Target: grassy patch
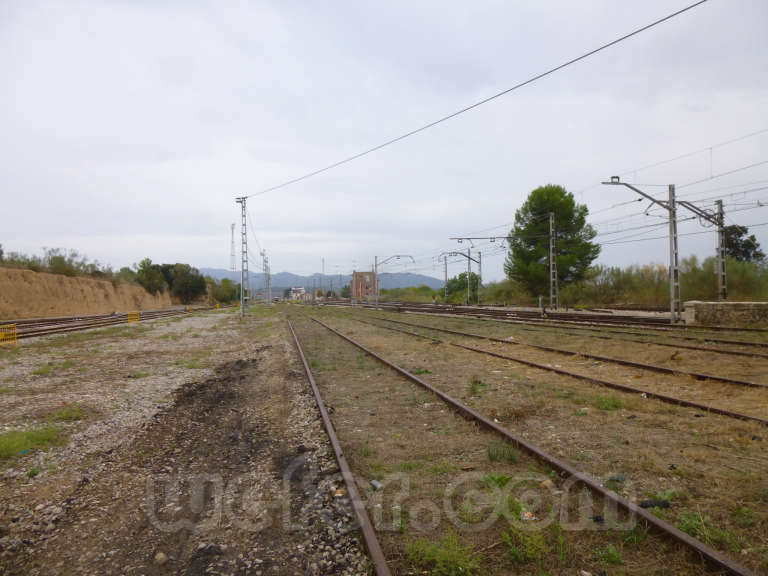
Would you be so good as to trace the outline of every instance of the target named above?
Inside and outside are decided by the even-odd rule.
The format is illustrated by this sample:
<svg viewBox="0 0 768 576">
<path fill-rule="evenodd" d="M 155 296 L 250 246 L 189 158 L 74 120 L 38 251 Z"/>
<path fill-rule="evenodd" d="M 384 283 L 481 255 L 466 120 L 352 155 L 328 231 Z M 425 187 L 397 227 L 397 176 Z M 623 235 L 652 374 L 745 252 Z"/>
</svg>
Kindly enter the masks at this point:
<svg viewBox="0 0 768 576">
<path fill-rule="evenodd" d="M 411 374 L 416 375 L 431 374 L 431 370 L 424 368 L 417 368 L 419 369 L 410 370 Z"/>
<path fill-rule="evenodd" d="M 502 488 L 508 483 L 511 478 L 503 474 L 488 474 L 482 479 L 482 483 L 485 487 L 490 489 L 495 487 Z"/>
<path fill-rule="evenodd" d="M 710 518 L 700 512 L 687 509 L 682 509 L 678 517 L 677 524 L 677 528 L 684 532 L 701 540 L 710 545 L 726 548 L 732 551 L 737 551 L 742 547 L 738 537 L 732 534 L 727 531 L 710 524 Z"/>
<path fill-rule="evenodd" d="M 72 367 L 73 363 L 74 362 L 70 359 L 67 359 L 63 361 L 61 367 L 63 369 L 68 369 Z"/>
<path fill-rule="evenodd" d="M 457 535 L 452 532 L 446 534 L 437 542 L 422 539 L 410 541 L 406 544 L 406 553 L 411 563 L 423 570 L 427 570 L 434 576 L 454 576 L 463 575 L 470 576 L 479 574 L 480 566 L 471 546 L 462 546 Z"/>
<path fill-rule="evenodd" d="M 432 474 L 439 475 L 450 473 L 455 471 L 456 467 L 452 464 L 442 462 L 444 463 L 439 463 L 432 466 L 429 470 Z"/>
<path fill-rule="evenodd" d="M 37 449 L 46 449 L 61 442 L 62 438 L 61 428 L 57 425 L 53 424 L 49 424 L 39 428 L 31 428 L 19 430 L 13 430 L 0 435 L 0 460 L 7 460 Z"/>
<path fill-rule="evenodd" d="M 487 452 L 489 460 L 493 462 L 506 462 L 513 463 L 517 461 L 517 453 L 513 446 L 507 443 L 501 442 L 495 442 L 488 445 Z"/>
<path fill-rule="evenodd" d="M 193 369 L 201 369 L 205 368 L 201 364 L 200 359 L 194 358 L 192 359 L 184 360 L 179 363 L 183 368 L 192 370 Z"/>
<path fill-rule="evenodd" d="M 595 401 L 595 407 L 601 410 L 606 411 L 612 411 L 620 409 L 623 407 L 623 403 L 619 399 L 614 396 L 605 397 L 603 396 L 598 396 Z"/>
<path fill-rule="evenodd" d="M 469 396 L 480 396 L 485 389 L 487 389 L 489 385 L 481 380 L 478 376 L 474 376 L 471 380 L 469 386 Z"/>
<path fill-rule="evenodd" d="M 615 565 L 622 564 L 623 560 L 621 552 L 612 544 L 608 544 L 604 549 L 596 551 L 595 557 L 602 561 L 606 563 Z"/>
<path fill-rule="evenodd" d="M 40 472 L 40 471 L 39 467 L 35 466 L 28 468 L 26 475 L 27 474 L 28 479 L 29 478 L 33 478 L 37 476 Z"/>
<path fill-rule="evenodd" d="M 128 378 L 133 379 L 140 379 L 148 377 L 151 375 L 149 372 L 136 371 L 136 372 L 129 373 Z"/>
<path fill-rule="evenodd" d="M 32 371 L 32 375 L 39 376 L 48 376 L 53 372 L 54 366 L 53 362 L 49 362 L 45 364 Z"/>
<path fill-rule="evenodd" d="M 406 461 L 401 463 L 398 467 L 399 471 L 405 472 L 412 471 L 420 469 L 424 467 L 424 462 L 418 461 Z"/>
<path fill-rule="evenodd" d="M 47 420 L 50 422 L 71 422 L 81 420 L 85 417 L 84 413 L 81 407 L 76 404 L 69 404 L 61 407 L 48 415 Z"/>
<path fill-rule="evenodd" d="M 509 533 L 502 534 L 502 539 L 507 546 L 507 557 L 510 562 L 514 564 L 524 564 L 530 562 L 535 562 L 540 564 L 545 554 L 549 553 L 550 547 L 546 541 L 545 535 L 542 531 L 532 530 L 523 530 L 517 527 L 513 526 Z"/>
<path fill-rule="evenodd" d="M 732 512 L 732 516 L 735 522 L 739 525 L 743 527 L 747 527 L 752 526 L 755 522 L 754 512 L 748 507 L 741 506 L 733 509 Z"/>
<path fill-rule="evenodd" d="M 622 539 L 625 544 L 639 544 L 645 541 L 647 537 L 648 533 L 647 526 L 642 525 L 638 523 L 628 532 L 624 535 Z"/>
<path fill-rule="evenodd" d="M 0 388 L 0 395 L 5 394 L 7 394 L 11 392 L 10 388 Z"/>
</svg>

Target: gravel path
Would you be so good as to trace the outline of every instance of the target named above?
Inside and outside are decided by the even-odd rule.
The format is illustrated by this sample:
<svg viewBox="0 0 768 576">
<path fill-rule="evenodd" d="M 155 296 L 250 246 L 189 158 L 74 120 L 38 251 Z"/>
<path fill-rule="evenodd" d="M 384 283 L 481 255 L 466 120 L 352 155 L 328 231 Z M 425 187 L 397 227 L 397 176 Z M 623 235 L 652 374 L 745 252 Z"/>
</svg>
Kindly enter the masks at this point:
<svg viewBox="0 0 768 576">
<path fill-rule="evenodd" d="M 79 431 L 74 439 L 92 438 L 107 427 L 100 442 L 90 443 L 85 451 L 81 441 L 53 450 L 68 469 L 46 481 L 22 480 L 17 471 L 7 472 L 0 490 L 0 574 L 350 574 L 366 574 L 368 561 L 360 545 L 349 502 L 307 384 L 285 330 L 275 317 L 264 316 L 250 319 L 243 328 L 229 319 L 224 331 L 238 333 L 240 341 L 250 342 L 228 353 L 231 357 L 204 372 L 200 378 L 176 382 L 177 374 L 156 382 L 169 399 L 151 412 L 140 401 L 127 410 L 132 423 L 118 442 L 113 436 L 114 419 L 97 419 Z"/>
</svg>

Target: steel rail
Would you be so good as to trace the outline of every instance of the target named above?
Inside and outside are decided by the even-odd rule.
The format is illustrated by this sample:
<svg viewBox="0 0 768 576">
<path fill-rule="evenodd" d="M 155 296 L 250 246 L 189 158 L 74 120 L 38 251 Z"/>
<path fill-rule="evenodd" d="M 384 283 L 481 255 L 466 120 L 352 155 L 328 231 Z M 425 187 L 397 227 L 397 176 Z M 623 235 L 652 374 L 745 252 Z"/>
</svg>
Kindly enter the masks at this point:
<svg viewBox="0 0 768 576">
<path fill-rule="evenodd" d="M 418 324 L 414 324 L 392 319 L 377 317 L 385 321 L 420 328 L 466 337 L 485 340 L 508 345 L 523 346 L 567 356 L 579 356 L 608 363 L 612 363 L 667 374 L 689 376 L 699 380 L 708 380 L 749 387 L 762 388 L 768 388 L 768 384 L 730 378 L 726 377 L 671 368 L 605 356 L 584 352 L 576 352 L 543 345 L 505 340 L 500 338 Z"/>
<path fill-rule="evenodd" d="M 480 307 L 463 307 L 441 304 L 405 303 L 380 303 L 379 308 L 384 307 L 405 310 L 485 317 L 502 317 L 510 319 L 524 320 L 538 324 L 553 324 L 560 323 L 578 325 L 588 325 L 613 327 L 644 328 L 661 332 L 690 331 L 705 331 L 720 332 L 727 331 L 768 333 L 768 328 L 740 328 L 728 326 L 710 325 L 684 325 L 670 324 L 668 319 L 654 319 L 645 317 L 629 316 L 610 316 L 602 314 L 565 313 L 550 311 L 546 312 L 546 318 L 541 318 L 541 312 L 529 310 L 515 310 Z M 334 303 L 341 306 L 351 306 L 347 303 Z M 361 307 L 372 307 L 368 304 L 356 304 Z"/>
<path fill-rule="evenodd" d="M 764 358 L 768 359 L 768 354 L 756 352 L 750 352 L 721 349 L 710 347 L 681 344 L 675 344 L 667 342 L 654 341 L 638 338 L 617 337 L 616 334 L 634 334 L 646 336 L 651 339 L 658 336 L 651 334 L 645 334 L 638 332 L 622 332 L 616 331 L 613 336 L 597 334 L 582 335 L 587 338 L 622 341 L 688 350 L 703 351 L 727 355 L 749 357 Z M 491 321 L 517 324 L 521 325 L 521 329 L 532 332 L 542 333 L 541 330 L 556 330 L 561 333 L 563 331 L 556 326 L 538 326 L 534 328 L 535 323 L 516 322 L 493 319 Z M 588 329 L 580 327 L 572 327 L 571 330 L 583 330 L 600 331 L 600 329 Z M 670 338 L 682 338 L 679 336 L 670 336 Z M 689 339 L 701 341 L 699 339 L 692 337 Z M 576 332 L 570 332 L 574 335 L 578 335 Z"/>
<path fill-rule="evenodd" d="M 382 325 L 355 318 L 359 322 L 425 339 L 432 341 L 450 345 L 473 352 L 479 353 L 514 362 L 535 368 L 625 392 L 635 394 L 643 394 L 647 398 L 654 399 L 662 402 L 679 406 L 693 408 L 703 411 L 745 421 L 749 421 L 768 426 L 768 420 L 758 417 L 732 411 L 647 390 L 601 379 L 542 364 L 528 360 L 468 346 L 397 328 Z"/>
<path fill-rule="evenodd" d="M 310 385 L 327 434 L 333 448 L 337 462 L 345 483 L 355 513 L 362 532 L 366 547 L 373 563 L 377 576 L 391 576 L 391 573 L 376 535 L 356 486 L 355 481 L 318 388 L 291 321 L 287 319 L 287 323 Z"/>
<path fill-rule="evenodd" d="M 89 321 L 82 321 L 82 317 L 73 317 L 70 322 L 62 321 L 40 327 L 20 328 L 17 333 L 17 339 L 24 339 L 80 331 L 130 323 L 125 313 L 120 315 L 95 316 Z M 184 315 L 190 312 L 211 310 L 213 307 L 200 307 L 195 309 L 183 310 L 159 310 L 142 312 L 140 316 L 140 322 L 162 318 Z"/>
<path fill-rule="evenodd" d="M 619 330 L 623 328 L 643 328 L 638 326 L 608 324 L 553 321 L 513 318 L 509 317 L 507 313 L 501 314 L 486 314 L 467 312 L 458 312 L 452 310 L 428 307 L 417 307 L 413 308 L 402 306 L 380 305 L 380 308 L 385 307 L 395 310 L 435 316 L 471 317 L 477 319 L 513 324 L 549 328 L 565 328 L 571 330 L 598 332 L 609 330 L 613 333 L 627 334 L 650 337 L 662 337 L 699 342 L 703 341 L 717 344 L 753 347 L 768 348 L 768 343 L 713 338 L 676 334 L 664 328 L 654 327 L 646 327 L 647 330 L 656 332 L 656 334 L 627 330 Z M 352 307 L 357 307 L 369 309 L 374 308 L 365 304 Z M 347 304 L 332 304 L 341 307 L 351 307 Z"/>
<path fill-rule="evenodd" d="M 499 434 L 522 449 L 560 472 L 578 480 L 592 491 L 613 502 L 630 514 L 639 516 L 649 524 L 697 553 L 713 565 L 732 574 L 742 576 L 756 576 L 751 570 L 740 565 L 716 550 L 659 518 L 637 505 L 602 486 L 599 482 L 587 473 L 582 472 L 566 462 L 553 456 L 493 421 L 409 372 L 384 358 L 380 355 L 326 324 L 316 318 L 310 317 L 314 321 L 408 379 L 431 392 L 460 413 L 478 422 L 487 428 Z"/>
<path fill-rule="evenodd" d="M 485 320 L 520 325 L 542 327 L 548 329 L 555 329 L 562 328 L 570 330 L 596 332 L 601 332 L 608 330 L 613 334 L 625 334 L 657 338 L 657 337 L 700 342 L 709 342 L 714 344 L 735 345 L 749 347 L 758 347 L 763 348 L 768 347 L 768 343 L 737 340 L 732 340 L 716 338 L 710 338 L 704 335 L 700 336 L 695 336 L 676 334 L 670 332 L 666 334 L 661 331 L 654 329 L 657 333 L 653 333 L 616 329 L 612 326 L 597 327 L 596 325 L 582 325 L 575 323 L 568 324 L 562 323 L 516 320 L 507 318 L 495 317 L 475 316 L 475 318 Z M 418 313 L 426 314 L 428 313 L 419 311 Z"/>
</svg>

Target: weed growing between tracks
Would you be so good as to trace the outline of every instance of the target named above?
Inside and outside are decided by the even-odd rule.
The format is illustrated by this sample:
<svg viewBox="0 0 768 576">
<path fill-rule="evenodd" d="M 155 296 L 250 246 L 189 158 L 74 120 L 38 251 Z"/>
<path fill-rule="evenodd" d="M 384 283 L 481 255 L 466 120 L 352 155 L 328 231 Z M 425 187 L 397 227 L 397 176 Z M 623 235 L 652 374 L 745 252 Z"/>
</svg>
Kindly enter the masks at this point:
<svg viewBox="0 0 768 576">
<path fill-rule="evenodd" d="M 759 570 L 768 569 L 768 565 L 760 551 L 768 528 L 768 507 L 758 494 L 768 490 L 764 444 L 767 435 L 765 428 L 756 424 L 664 404 L 627 393 L 605 394 L 605 388 L 475 353 L 350 321 L 349 314 L 325 312 L 328 322 L 345 333 L 354 326 L 357 340 L 398 364 L 413 364 L 415 359 L 430 366 L 432 374 L 421 377 L 543 448 L 609 483 L 616 492 L 640 501 L 649 497 L 669 495 L 670 509 L 657 509 L 657 514 L 674 525 L 684 510 L 701 508 L 718 538 L 710 536 L 710 544 Z M 756 511 L 754 523 L 740 524 L 731 511 L 742 505 Z M 476 377 L 489 384 L 480 395 L 467 384 Z M 621 543 L 615 545 L 625 562 L 631 562 Z M 687 378 L 677 377 L 678 387 L 692 386 Z M 522 378 L 509 378 L 513 368 Z M 732 542 L 738 542 L 741 547 L 734 554 Z"/>
<path fill-rule="evenodd" d="M 435 397 L 384 366 L 362 370 L 357 363 L 358 350 L 316 324 L 304 320 L 294 324 L 309 360 L 336 368 L 314 374 L 353 472 L 362 485 L 375 478 L 383 484 L 382 490 L 366 490 L 368 510 L 394 572 L 426 571 L 440 574 L 462 574 L 479 568 L 482 573 L 577 573 L 583 569 L 595 574 L 612 566 L 596 552 L 610 545 L 621 555 L 622 569 L 628 574 L 667 569 L 679 574 L 700 574 L 703 568 L 677 545 L 652 533 L 642 540 L 624 542 L 624 537 L 635 525 L 603 503 L 601 499 L 559 477 L 546 466 L 500 442 L 499 437 L 462 418 Z M 442 362 L 429 360 L 413 342 L 398 347 L 400 365 L 430 365 L 430 374 L 424 379 L 441 378 Z M 481 374 L 477 366 L 460 368 L 454 359 L 455 380 L 462 382 L 460 396 L 466 393 L 472 374 Z M 357 336 L 376 349 L 367 331 L 356 327 Z M 484 377 L 489 384 L 488 397 L 499 383 Z M 431 346 L 439 355 L 443 348 Z"/>
</svg>

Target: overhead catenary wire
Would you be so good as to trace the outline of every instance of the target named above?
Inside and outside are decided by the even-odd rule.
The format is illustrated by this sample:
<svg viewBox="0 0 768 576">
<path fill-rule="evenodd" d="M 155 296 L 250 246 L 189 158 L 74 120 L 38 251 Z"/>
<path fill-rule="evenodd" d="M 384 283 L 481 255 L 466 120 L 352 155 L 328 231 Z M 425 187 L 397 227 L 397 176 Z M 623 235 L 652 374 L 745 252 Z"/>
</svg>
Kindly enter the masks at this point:
<svg viewBox="0 0 768 576">
<path fill-rule="evenodd" d="M 528 85 L 581 61 L 691 10 L 707 2 L 709 0 L 700 0 L 669 14 L 589 51 L 533 76 L 510 87 L 439 118 L 372 147 L 297 177 L 250 194 L 245 197 L 252 197 L 280 189 L 308 179 L 363 157 L 425 131 Z"/>
</svg>

